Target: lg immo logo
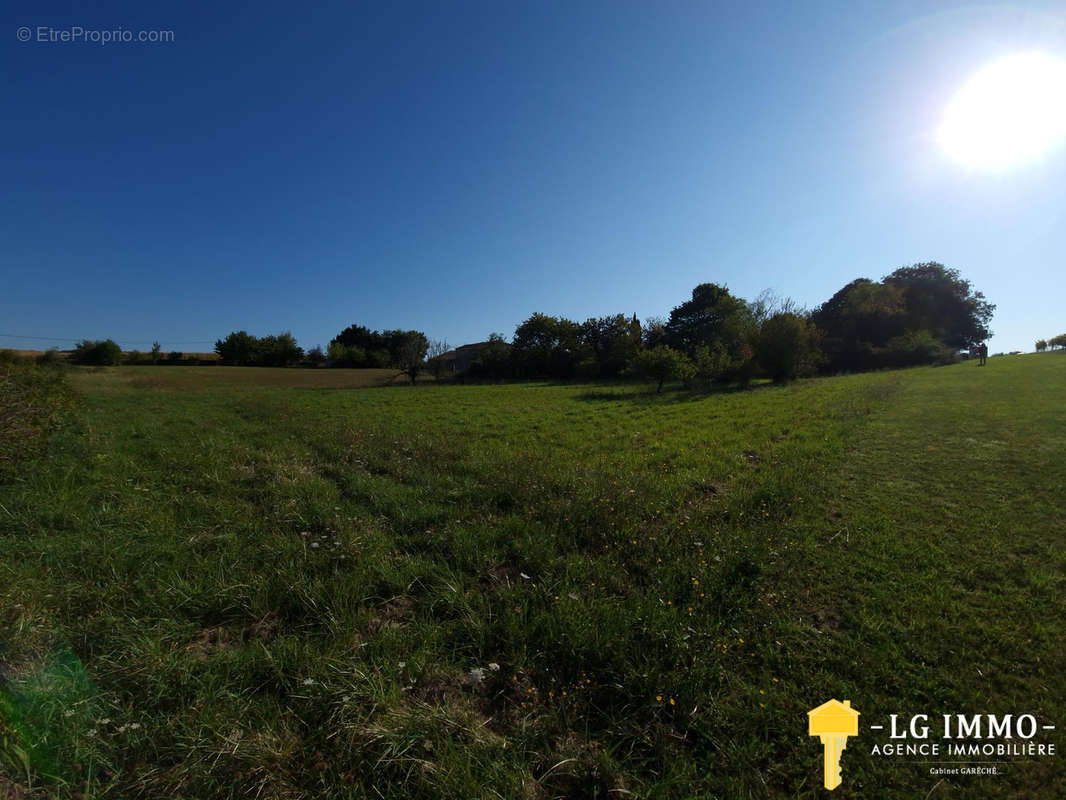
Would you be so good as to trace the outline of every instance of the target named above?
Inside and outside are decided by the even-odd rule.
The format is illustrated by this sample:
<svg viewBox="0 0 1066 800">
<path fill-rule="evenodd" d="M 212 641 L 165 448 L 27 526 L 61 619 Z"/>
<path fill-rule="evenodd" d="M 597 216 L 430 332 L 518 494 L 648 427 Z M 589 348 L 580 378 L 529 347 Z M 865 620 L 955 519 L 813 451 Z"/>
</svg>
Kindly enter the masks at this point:
<svg viewBox="0 0 1066 800">
<path fill-rule="evenodd" d="M 910 715 L 889 714 L 883 724 L 868 724 L 872 737 L 869 754 L 872 758 L 897 760 L 901 764 L 923 764 L 932 775 L 1000 775 L 1012 764 L 1056 755 L 1056 743 L 1049 740 L 1056 726 L 1031 713 L 985 714 L 946 714 L 932 715 L 922 713 Z M 860 712 L 853 708 L 850 700 L 840 701 L 832 699 L 807 712 L 809 735 L 819 737 L 823 750 L 824 787 L 831 791 L 841 784 L 841 757 L 850 737 L 858 736 Z"/>
<path fill-rule="evenodd" d="M 858 719 L 860 712 L 851 707 L 851 700 L 846 700 L 842 702 L 832 699 L 808 712 L 808 720 L 809 734 L 820 738 L 823 748 L 824 787 L 831 791 L 841 784 L 841 775 L 840 758 L 849 737 L 858 735 Z"/>
</svg>

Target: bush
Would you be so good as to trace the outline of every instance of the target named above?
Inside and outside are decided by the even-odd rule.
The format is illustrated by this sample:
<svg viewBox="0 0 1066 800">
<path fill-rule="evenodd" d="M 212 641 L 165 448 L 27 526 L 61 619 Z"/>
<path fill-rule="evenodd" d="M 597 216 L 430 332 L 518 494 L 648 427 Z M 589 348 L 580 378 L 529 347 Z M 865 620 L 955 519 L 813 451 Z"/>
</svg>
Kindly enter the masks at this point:
<svg viewBox="0 0 1066 800">
<path fill-rule="evenodd" d="M 937 339 L 928 331 L 924 329 L 907 333 L 889 340 L 883 352 L 887 365 L 901 367 L 928 364 L 946 364 L 954 360 L 955 351 Z"/>
<path fill-rule="evenodd" d="M 63 363 L 58 351 L 54 348 L 51 348 L 36 358 L 36 363 L 43 366 L 58 366 Z"/>
<path fill-rule="evenodd" d="M 121 364 L 122 359 L 122 352 L 120 346 L 111 339 L 100 341 L 91 341 L 86 339 L 79 343 L 71 357 L 72 362 L 79 364 L 104 366 Z"/>
<path fill-rule="evenodd" d="M 594 358 L 585 358 L 578 362 L 575 367 L 575 376 L 582 380 L 594 380 L 600 377 L 600 366 L 598 361 Z"/>
<path fill-rule="evenodd" d="M 346 345 L 340 342 L 334 341 L 329 345 L 328 352 L 328 356 L 331 366 L 346 367 L 358 367 L 365 366 L 367 359 L 366 351 L 362 347 L 355 345 Z"/>
</svg>

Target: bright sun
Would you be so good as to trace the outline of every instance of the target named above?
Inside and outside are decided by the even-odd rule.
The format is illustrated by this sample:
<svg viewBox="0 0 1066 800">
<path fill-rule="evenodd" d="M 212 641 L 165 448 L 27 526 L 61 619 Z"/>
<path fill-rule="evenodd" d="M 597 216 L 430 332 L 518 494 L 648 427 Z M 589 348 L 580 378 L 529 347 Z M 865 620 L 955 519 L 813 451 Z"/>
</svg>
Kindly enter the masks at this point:
<svg viewBox="0 0 1066 800">
<path fill-rule="evenodd" d="M 1000 170 L 1037 158 L 1066 137 L 1066 62 L 1046 54 L 1033 52 L 1009 56 L 993 63 L 976 73 L 949 103 L 938 131 L 938 139 L 948 154 L 960 163 L 975 169 Z"/>
</svg>

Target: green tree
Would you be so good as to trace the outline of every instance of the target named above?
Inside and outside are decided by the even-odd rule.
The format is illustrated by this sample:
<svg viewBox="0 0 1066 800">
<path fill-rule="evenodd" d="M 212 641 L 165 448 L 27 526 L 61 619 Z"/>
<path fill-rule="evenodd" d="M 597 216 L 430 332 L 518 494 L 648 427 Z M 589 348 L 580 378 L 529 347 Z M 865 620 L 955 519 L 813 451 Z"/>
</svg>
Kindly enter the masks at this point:
<svg viewBox="0 0 1066 800">
<path fill-rule="evenodd" d="M 214 349 L 224 363 L 235 365 L 248 365 L 254 362 L 258 345 L 257 339 L 244 330 L 231 333 L 224 338 L 216 341 Z"/>
<path fill-rule="evenodd" d="M 85 339 L 81 341 L 76 347 L 71 359 L 74 363 L 90 365 L 119 365 L 122 360 L 122 352 L 120 346 L 113 340 L 93 341 Z"/>
<path fill-rule="evenodd" d="M 711 345 L 718 341 L 729 350 L 732 345 L 742 338 L 751 322 L 751 311 L 745 301 L 732 295 L 726 287 L 711 283 L 703 283 L 694 288 L 691 299 L 672 309 L 664 331 L 666 343 L 674 349 L 687 353 L 694 353 L 696 347 L 701 344 Z"/>
<path fill-rule="evenodd" d="M 346 345 L 334 339 L 328 346 L 328 357 L 331 367 L 360 367 L 366 365 L 367 357 L 366 351 L 361 347 L 354 345 Z"/>
<path fill-rule="evenodd" d="M 579 333 L 583 351 L 581 361 L 577 364 L 578 372 L 584 377 L 599 377 L 610 378 L 619 375 L 640 350 L 642 333 L 640 324 L 635 315 L 630 319 L 623 314 L 616 315 L 589 319 L 581 325 Z"/>
<path fill-rule="evenodd" d="M 290 332 L 284 332 L 279 334 L 267 336 L 256 340 L 254 363 L 260 366 L 289 366 L 300 361 L 303 356 L 303 350 L 299 347 L 295 338 Z"/>
<path fill-rule="evenodd" d="M 151 359 L 153 364 L 157 364 L 160 359 L 162 350 L 159 341 L 154 341 L 152 346 L 151 353 Z"/>
<path fill-rule="evenodd" d="M 760 365 L 776 383 L 782 383 L 813 372 L 820 356 L 817 329 L 808 319 L 798 314 L 789 312 L 777 312 L 763 320 L 759 330 L 756 347 L 756 356 Z"/>
<path fill-rule="evenodd" d="M 958 270 L 947 268 L 937 262 L 928 262 L 898 269 L 883 279 L 883 284 L 902 290 L 906 317 L 906 328 L 910 331 L 925 330 L 949 348 L 960 349 L 988 340 L 993 333 L 987 328 L 996 307 L 987 301 L 982 293 L 973 291 L 970 282 L 962 278 Z"/>
<path fill-rule="evenodd" d="M 396 344 L 397 350 L 395 354 L 395 364 L 411 381 L 413 386 L 416 382 L 418 376 L 425 365 L 425 359 L 428 348 L 428 342 L 423 334 L 411 331 L 402 341 Z"/>
<path fill-rule="evenodd" d="M 1048 344 L 1046 340 L 1041 339 L 1036 341 L 1035 346 L 1035 350 L 1038 352 L 1043 352 L 1047 350 Z"/>
<path fill-rule="evenodd" d="M 661 392 L 662 386 L 666 381 L 679 380 L 686 384 L 695 374 L 695 368 L 691 361 L 685 354 L 665 345 L 661 345 L 641 352 L 633 359 L 632 370 L 639 377 L 650 379 L 657 382 L 657 393 Z"/>
<path fill-rule="evenodd" d="M 727 288 L 711 283 L 703 283 L 694 288 L 691 299 L 673 309 L 663 332 L 663 339 L 667 345 L 692 357 L 697 356 L 697 350 L 702 344 L 713 351 L 718 349 L 728 355 L 728 362 L 722 374 L 726 376 L 739 377 L 746 375 L 753 355 L 752 341 L 758 331 L 752 309 L 746 301 L 731 294 Z"/>
<path fill-rule="evenodd" d="M 907 325 L 903 289 L 878 283 L 866 278 L 859 278 L 847 284 L 811 314 L 811 320 L 822 333 L 822 345 L 828 365 L 835 370 L 862 370 L 883 366 L 881 352 L 890 340 L 903 334 Z"/>
<path fill-rule="evenodd" d="M 499 333 L 492 333 L 470 368 L 470 374 L 475 377 L 502 379 L 512 376 L 512 366 L 511 347 Z"/>
<path fill-rule="evenodd" d="M 660 316 L 653 316 L 646 319 L 641 328 L 641 343 L 644 348 L 649 349 L 665 343 L 667 320 Z"/>
<path fill-rule="evenodd" d="M 519 325 L 512 340 L 511 352 L 514 366 L 519 375 L 526 377 L 553 377 L 566 378 L 573 377 L 577 363 L 591 354 L 582 345 L 582 327 L 571 320 L 535 313 Z"/>
</svg>

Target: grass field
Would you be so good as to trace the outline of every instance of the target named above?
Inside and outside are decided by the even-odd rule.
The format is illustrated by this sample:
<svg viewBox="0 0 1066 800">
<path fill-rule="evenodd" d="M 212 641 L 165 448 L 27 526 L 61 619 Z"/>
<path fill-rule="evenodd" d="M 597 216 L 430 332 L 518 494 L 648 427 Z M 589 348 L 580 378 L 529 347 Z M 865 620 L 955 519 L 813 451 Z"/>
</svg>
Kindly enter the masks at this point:
<svg viewBox="0 0 1066 800">
<path fill-rule="evenodd" d="M 1062 756 L 1015 760 L 996 776 L 935 776 L 921 758 L 872 756 L 873 725 L 896 713 L 1033 713 L 1043 723 L 1066 725 L 1065 618 L 1066 356 L 1049 354 L 819 380 L 719 394 L 649 393 L 636 386 L 532 385 L 354 388 L 354 371 L 174 367 L 70 371 L 84 399 L 75 419 L 52 437 L 50 451 L 0 489 L 0 663 L 4 676 L 0 750 L 10 796 L 344 798 L 821 798 L 821 744 L 807 734 L 806 711 L 832 697 L 852 700 L 864 728 L 842 757 L 844 782 L 832 795 L 845 798 L 1029 798 L 1066 796 Z M 1033 740 L 1061 743 L 1061 726 Z"/>
</svg>

